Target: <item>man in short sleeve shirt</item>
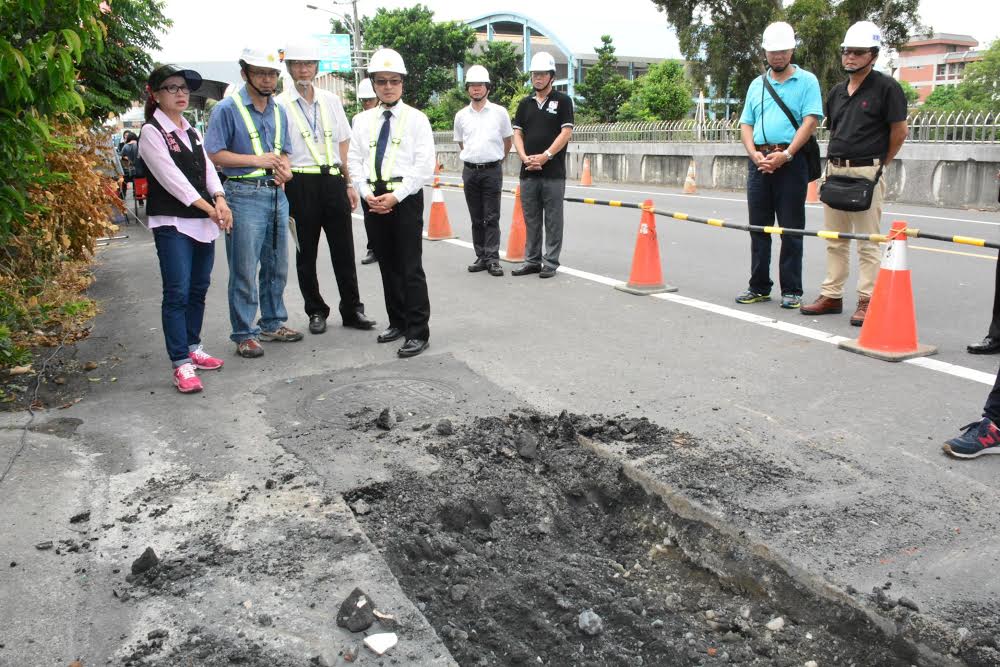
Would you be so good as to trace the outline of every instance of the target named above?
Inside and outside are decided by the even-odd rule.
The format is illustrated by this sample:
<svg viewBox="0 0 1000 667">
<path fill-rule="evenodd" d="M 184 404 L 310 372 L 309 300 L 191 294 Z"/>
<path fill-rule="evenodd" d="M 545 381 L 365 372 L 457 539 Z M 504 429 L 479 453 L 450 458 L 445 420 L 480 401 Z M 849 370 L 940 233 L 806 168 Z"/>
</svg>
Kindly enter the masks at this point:
<svg viewBox="0 0 1000 667">
<path fill-rule="evenodd" d="M 542 279 L 554 276 L 558 268 L 563 234 L 563 212 L 566 174 L 565 161 L 565 149 L 572 135 L 574 120 L 572 100 L 565 94 L 553 89 L 555 74 L 555 63 L 551 54 L 541 52 L 534 55 L 530 65 L 532 86 L 536 94 L 521 101 L 514 118 L 514 145 L 522 162 L 520 177 L 521 198 L 527 233 L 524 265 L 512 271 L 512 275 L 519 276 L 537 273 Z M 544 252 L 542 247 L 544 226 Z"/>
<path fill-rule="evenodd" d="M 881 32 L 875 24 L 864 20 L 849 27 L 842 44 L 842 65 L 849 78 L 831 89 L 825 102 L 830 136 L 827 152 L 829 174 L 877 180 L 869 210 L 855 212 L 841 211 L 824 204 L 824 227 L 830 231 L 864 234 L 879 234 L 886 184 L 881 174 L 898 153 L 907 136 L 907 102 L 900 84 L 892 78 L 873 70 L 881 45 Z M 828 239 L 826 276 L 817 301 L 800 309 L 803 315 L 841 314 L 843 306 L 843 291 L 849 272 L 849 239 Z M 856 327 L 863 324 L 880 264 L 878 243 L 858 240 L 859 272 L 857 287 L 857 307 L 849 322 Z"/>
</svg>

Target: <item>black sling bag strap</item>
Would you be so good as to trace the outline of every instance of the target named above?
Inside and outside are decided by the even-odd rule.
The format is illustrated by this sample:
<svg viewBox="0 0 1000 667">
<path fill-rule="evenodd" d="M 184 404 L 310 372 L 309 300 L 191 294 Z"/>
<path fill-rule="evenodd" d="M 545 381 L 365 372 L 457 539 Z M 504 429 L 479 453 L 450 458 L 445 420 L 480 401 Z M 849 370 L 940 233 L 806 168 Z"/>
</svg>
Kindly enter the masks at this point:
<svg viewBox="0 0 1000 667">
<path fill-rule="evenodd" d="M 807 163 L 808 177 L 810 181 L 818 179 L 822 174 L 822 170 L 820 158 L 820 149 L 814 133 L 803 147 L 801 152 Z M 764 86 L 787 117 L 797 133 L 800 126 L 793 114 L 774 89 L 768 80 L 766 73 L 762 76 L 762 81 Z M 763 103 L 762 105 L 761 116 L 763 121 Z"/>
</svg>

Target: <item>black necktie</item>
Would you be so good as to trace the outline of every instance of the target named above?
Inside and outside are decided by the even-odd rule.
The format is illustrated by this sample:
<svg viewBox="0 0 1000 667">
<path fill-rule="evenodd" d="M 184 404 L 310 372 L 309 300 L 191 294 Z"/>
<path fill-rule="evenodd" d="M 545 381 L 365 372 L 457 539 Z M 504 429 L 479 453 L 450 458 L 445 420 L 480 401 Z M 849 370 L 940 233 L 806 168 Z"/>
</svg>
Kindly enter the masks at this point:
<svg viewBox="0 0 1000 667">
<path fill-rule="evenodd" d="M 377 180 L 383 181 L 381 171 L 382 163 L 390 135 L 390 121 L 392 114 L 391 110 L 386 109 L 383 113 L 385 119 L 380 131 L 377 141 L 375 159 L 375 167 Z"/>
</svg>

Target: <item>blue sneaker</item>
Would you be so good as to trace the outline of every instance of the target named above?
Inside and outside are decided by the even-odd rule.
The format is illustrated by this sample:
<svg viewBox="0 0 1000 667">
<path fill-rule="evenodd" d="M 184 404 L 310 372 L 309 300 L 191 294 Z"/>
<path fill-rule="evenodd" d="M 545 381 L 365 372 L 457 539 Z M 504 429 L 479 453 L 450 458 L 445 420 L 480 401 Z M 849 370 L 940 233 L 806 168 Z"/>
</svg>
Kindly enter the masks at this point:
<svg viewBox="0 0 1000 667">
<path fill-rule="evenodd" d="M 801 296 L 790 294 L 783 294 L 780 308 L 788 309 L 795 309 L 801 307 Z"/>
<path fill-rule="evenodd" d="M 1000 428 L 988 418 L 984 418 L 979 422 L 975 422 L 964 427 L 962 435 L 947 441 L 943 446 L 944 452 L 954 457 L 966 459 L 978 457 L 985 454 L 1000 454 Z"/>
</svg>

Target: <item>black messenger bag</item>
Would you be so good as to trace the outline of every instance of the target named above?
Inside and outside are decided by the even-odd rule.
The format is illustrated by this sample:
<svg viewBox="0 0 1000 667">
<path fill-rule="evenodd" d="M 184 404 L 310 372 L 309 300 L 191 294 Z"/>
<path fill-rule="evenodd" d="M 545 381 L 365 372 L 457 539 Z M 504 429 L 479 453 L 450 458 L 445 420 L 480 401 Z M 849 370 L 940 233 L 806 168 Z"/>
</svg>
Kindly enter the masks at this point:
<svg viewBox="0 0 1000 667">
<path fill-rule="evenodd" d="M 874 192 L 883 171 L 881 164 L 873 180 L 861 177 L 854 177 L 842 175 L 827 175 L 820 188 L 819 197 L 822 202 L 834 209 L 851 212 L 865 211 L 871 208 Z"/>
</svg>

